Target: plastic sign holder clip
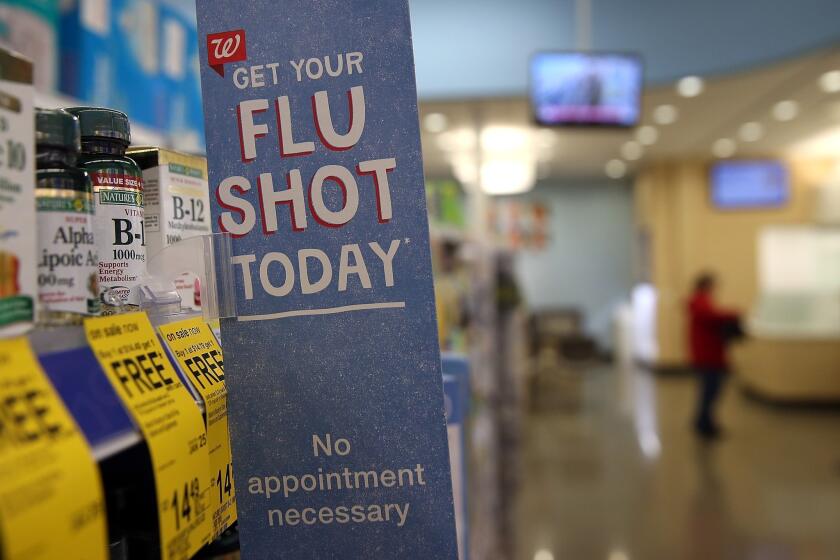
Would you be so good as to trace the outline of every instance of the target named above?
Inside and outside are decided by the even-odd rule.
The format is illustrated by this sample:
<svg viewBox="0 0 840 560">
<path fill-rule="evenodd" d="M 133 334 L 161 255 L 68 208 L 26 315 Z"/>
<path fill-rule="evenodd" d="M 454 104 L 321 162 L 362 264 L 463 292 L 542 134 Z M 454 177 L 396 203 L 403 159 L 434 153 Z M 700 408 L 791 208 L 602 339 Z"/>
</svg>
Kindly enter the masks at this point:
<svg viewBox="0 0 840 560">
<path fill-rule="evenodd" d="M 225 233 L 215 233 L 184 239 L 166 247 L 151 257 L 147 264 L 147 274 L 140 286 L 140 307 L 153 319 L 166 316 L 180 315 L 185 313 L 182 303 L 182 299 L 175 286 L 175 279 L 185 273 L 191 273 L 196 276 L 198 289 L 200 293 L 202 318 L 207 322 L 236 316 L 236 309 L 233 274 L 231 262 L 231 237 Z"/>
</svg>

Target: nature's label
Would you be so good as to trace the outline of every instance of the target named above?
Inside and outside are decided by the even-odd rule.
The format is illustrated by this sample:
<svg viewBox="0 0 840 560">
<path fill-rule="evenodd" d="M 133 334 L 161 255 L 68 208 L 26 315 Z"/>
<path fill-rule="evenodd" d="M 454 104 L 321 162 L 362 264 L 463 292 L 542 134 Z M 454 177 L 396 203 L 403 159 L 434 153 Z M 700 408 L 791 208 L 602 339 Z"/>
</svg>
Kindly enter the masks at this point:
<svg viewBox="0 0 840 560">
<path fill-rule="evenodd" d="M 93 228 L 92 201 L 89 194 L 69 190 L 38 188 L 36 192 L 39 246 L 38 263 L 38 278 L 39 300 L 44 309 L 51 312 L 63 312 L 92 315 L 99 311 L 98 260 Z"/>
<path fill-rule="evenodd" d="M 51 560 L 71 556 L 86 560 L 104 560 L 108 558 L 105 508 L 102 487 L 98 469 L 86 442 L 62 401 L 48 380 L 26 340 L 18 338 L 0 341 L 0 556 L 6 560 Z"/>
<path fill-rule="evenodd" d="M 0 49 L 0 146 L 2 150 L 0 160 L 0 336 L 20 334 L 30 328 L 34 317 L 37 292 L 35 259 L 37 252 L 35 229 L 34 178 L 34 125 L 33 104 L 34 93 L 31 84 L 31 65 Z M 26 75 L 26 70 L 19 67 L 25 65 L 29 67 L 28 76 L 18 80 L 14 79 L 16 69 Z"/>
<path fill-rule="evenodd" d="M 128 314 L 88 319 L 85 323 L 87 338 L 110 382 L 139 427 L 150 449 L 156 486 L 162 556 L 163 560 L 187 560 L 209 540 L 211 529 L 208 490 L 209 470 L 206 434 L 199 409 L 169 361 L 145 313 Z"/>
<path fill-rule="evenodd" d="M 195 318 L 159 327 L 163 339 L 185 376 L 200 395 L 205 405 L 207 439 L 210 461 L 210 505 L 212 510 L 213 536 L 217 537 L 236 520 L 236 502 L 233 481 L 227 411 L 227 391 L 225 383 L 223 353 L 209 325 L 199 318 Z"/>
<path fill-rule="evenodd" d="M 99 283 L 100 295 L 110 290 L 111 294 L 118 296 L 126 304 L 139 305 L 139 294 L 136 288 L 145 272 L 146 250 L 143 199 L 143 180 L 139 177 L 98 172 L 90 172 L 95 204 L 95 236 L 99 257 Z"/>
</svg>

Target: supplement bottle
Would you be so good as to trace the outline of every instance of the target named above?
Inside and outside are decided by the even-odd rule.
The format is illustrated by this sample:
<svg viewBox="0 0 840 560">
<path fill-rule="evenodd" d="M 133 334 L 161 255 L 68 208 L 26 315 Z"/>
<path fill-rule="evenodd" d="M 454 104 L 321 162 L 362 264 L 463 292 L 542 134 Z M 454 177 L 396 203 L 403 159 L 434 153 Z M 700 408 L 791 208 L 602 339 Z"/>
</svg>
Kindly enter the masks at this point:
<svg viewBox="0 0 840 560">
<path fill-rule="evenodd" d="M 79 118 L 82 148 L 78 166 L 90 175 L 94 200 L 94 232 L 99 258 L 99 288 L 103 315 L 139 309 L 138 286 L 145 273 L 146 255 L 144 224 L 142 171 L 133 160 L 124 155 L 130 142 L 130 126 L 127 116 L 122 112 L 103 108 L 75 107 L 66 110 Z"/>
<path fill-rule="evenodd" d="M 98 283 L 99 267 L 93 227 L 93 201 L 90 183 L 87 174 L 75 168 L 80 149 L 80 135 L 78 119 L 65 111 L 36 109 L 36 191 L 36 215 L 38 238 L 37 276 L 39 304 L 38 323 L 53 326 L 80 323 L 85 316 L 98 314 L 100 309 Z"/>
</svg>

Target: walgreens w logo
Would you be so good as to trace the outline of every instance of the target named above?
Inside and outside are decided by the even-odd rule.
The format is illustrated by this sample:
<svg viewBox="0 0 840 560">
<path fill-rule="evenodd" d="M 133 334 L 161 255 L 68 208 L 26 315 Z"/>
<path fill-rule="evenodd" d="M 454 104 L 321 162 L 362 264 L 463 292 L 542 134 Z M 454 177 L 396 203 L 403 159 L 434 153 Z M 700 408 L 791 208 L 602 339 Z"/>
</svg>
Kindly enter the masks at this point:
<svg viewBox="0 0 840 560">
<path fill-rule="evenodd" d="M 247 61 L 245 30 L 236 30 L 212 34 L 207 35 L 207 43 L 208 63 L 220 76 L 224 76 L 224 64 L 235 62 Z"/>
</svg>

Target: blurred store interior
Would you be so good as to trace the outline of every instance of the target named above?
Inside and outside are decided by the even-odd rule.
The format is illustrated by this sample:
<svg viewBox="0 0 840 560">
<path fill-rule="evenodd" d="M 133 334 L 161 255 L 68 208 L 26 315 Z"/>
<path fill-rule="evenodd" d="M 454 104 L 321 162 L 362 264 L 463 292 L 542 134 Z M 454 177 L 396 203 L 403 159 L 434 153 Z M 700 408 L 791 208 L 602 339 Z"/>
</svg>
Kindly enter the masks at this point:
<svg viewBox="0 0 840 560">
<path fill-rule="evenodd" d="M 457 244 L 470 325 L 447 343 L 467 346 L 473 358 L 473 463 L 470 471 L 471 551 L 475 558 L 634 560 L 690 558 L 789 559 L 836 558 L 840 553 L 836 520 L 840 514 L 840 242 L 840 28 L 830 23 L 840 7 L 832 2 L 620 2 L 597 0 L 577 2 L 412 3 L 424 153 L 436 241 Z M 629 128 L 535 125 L 533 55 L 551 50 L 637 53 L 645 66 L 639 123 Z M 718 303 L 742 313 L 746 337 L 731 347 L 731 375 L 718 410 L 725 437 L 708 443 L 691 431 L 698 384 L 691 370 L 686 306 L 697 274 L 711 270 L 719 278 Z M 728 163 L 780 166 L 786 191 L 779 200 L 749 200 L 761 179 L 740 176 L 730 205 L 714 183 Z M 464 226 L 445 218 L 447 188 L 462 191 Z M 488 292 L 496 290 L 496 310 L 484 309 Z"/>
<path fill-rule="evenodd" d="M 447 356 L 463 356 L 469 368 L 469 395 L 464 430 L 466 465 L 461 481 L 467 514 L 459 529 L 465 536 L 463 554 L 475 560 L 675 560 L 679 559 L 826 560 L 840 558 L 840 2 L 833 0 L 711 0 L 690 2 L 598 0 L 411 0 L 412 21 L 441 346 Z M 39 105 L 51 106 L 103 100 L 129 113 L 137 140 L 201 153 L 203 135 L 193 69 L 198 57 L 154 71 L 184 70 L 185 80 L 173 91 L 162 76 L 160 100 L 172 104 L 165 117 L 138 112 L 134 96 L 158 95 L 154 87 L 122 88 L 110 73 L 84 92 L 62 76 L 63 45 L 17 26 L 0 25 L 0 38 L 33 58 L 54 61 L 37 79 Z M 740 314 L 739 335 L 728 347 L 729 367 L 717 412 L 722 434 L 705 438 L 693 426 L 699 381 L 692 365 L 688 305 L 697 277 L 706 272 L 717 278 L 716 305 Z M 59 23 L 25 2 L 0 2 L 0 20 L 30 8 L 30 30 Z M 127 49 L 147 52 L 149 36 L 132 20 L 123 21 Z M 137 21 L 144 22 L 146 5 L 167 5 L 188 21 L 194 16 L 190 2 L 138 2 Z M 571 87 L 584 88 L 584 102 L 547 94 L 544 89 Z"/>
</svg>

